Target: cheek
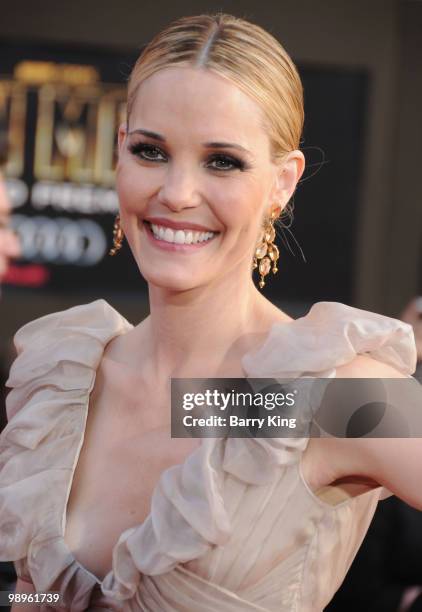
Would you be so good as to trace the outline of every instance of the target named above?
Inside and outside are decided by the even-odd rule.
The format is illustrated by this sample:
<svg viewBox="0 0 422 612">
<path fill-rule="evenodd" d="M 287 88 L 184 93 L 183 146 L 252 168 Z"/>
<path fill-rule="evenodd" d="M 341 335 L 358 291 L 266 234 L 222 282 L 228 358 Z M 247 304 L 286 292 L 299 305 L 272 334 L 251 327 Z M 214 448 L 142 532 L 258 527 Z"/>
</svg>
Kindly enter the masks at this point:
<svg viewBox="0 0 422 612">
<path fill-rule="evenodd" d="M 135 182 L 132 177 L 130 172 L 129 172 L 124 168 L 120 168 L 117 172 L 116 177 L 115 185 L 117 193 L 121 211 L 130 208 L 132 201 L 134 198 L 134 193 L 136 193 Z"/>
<path fill-rule="evenodd" d="M 208 191 L 210 198 L 210 203 L 214 203 L 218 209 L 220 217 L 225 220 L 226 226 L 238 226 L 247 225 L 248 221 L 253 219 L 259 212 L 261 205 L 262 194 L 260 189 L 249 181 L 244 181 L 232 182 L 227 181 L 225 185 L 223 180 L 216 189 L 214 184 Z"/>
<path fill-rule="evenodd" d="M 122 212 L 126 212 L 127 214 L 141 212 L 149 198 L 154 192 L 154 186 L 151 182 L 151 177 L 144 173 L 138 168 L 132 164 L 126 163 L 118 168 L 116 175 L 116 190 Z"/>
<path fill-rule="evenodd" d="M 261 219 L 263 206 L 262 205 L 262 194 L 259 190 L 247 189 L 243 189 L 225 198 L 221 207 L 224 217 L 224 222 L 227 227 L 235 231 L 241 236 L 249 237 L 255 233 Z"/>
<path fill-rule="evenodd" d="M 239 262 L 244 260 L 244 258 L 252 258 L 259 234 L 263 207 L 260 198 L 262 197 L 260 192 L 251 190 L 246 193 L 237 193 L 237 196 L 233 198 L 225 198 L 222 203 L 220 221 L 226 229 L 225 243 L 225 248 L 230 254 L 230 260 L 233 262 Z"/>
</svg>

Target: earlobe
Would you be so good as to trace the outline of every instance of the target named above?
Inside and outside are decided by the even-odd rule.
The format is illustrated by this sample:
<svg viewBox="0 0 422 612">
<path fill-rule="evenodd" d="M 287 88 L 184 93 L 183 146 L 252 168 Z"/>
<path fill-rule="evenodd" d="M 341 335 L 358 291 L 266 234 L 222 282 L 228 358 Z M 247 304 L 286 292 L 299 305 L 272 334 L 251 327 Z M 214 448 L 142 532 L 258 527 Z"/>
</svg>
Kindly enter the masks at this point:
<svg viewBox="0 0 422 612">
<path fill-rule="evenodd" d="M 271 209 L 270 213 L 270 217 L 274 220 L 278 218 L 281 214 L 284 207 L 281 200 L 276 200 L 274 204 L 275 204 Z"/>
</svg>

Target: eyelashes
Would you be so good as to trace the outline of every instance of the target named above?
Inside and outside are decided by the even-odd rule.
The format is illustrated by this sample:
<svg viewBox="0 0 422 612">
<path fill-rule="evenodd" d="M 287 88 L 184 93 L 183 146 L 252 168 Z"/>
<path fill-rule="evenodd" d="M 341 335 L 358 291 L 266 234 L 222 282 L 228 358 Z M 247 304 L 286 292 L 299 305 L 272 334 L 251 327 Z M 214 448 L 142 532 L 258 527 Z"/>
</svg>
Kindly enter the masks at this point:
<svg viewBox="0 0 422 612">
<path fill-rule="evenodd" d="M 163 156 L 163 154 L 159 148 L 153 145 L 146 144 L 142 143 L 135 143 L 137 144 L 132 144 L 128 147 L 130 152 L 134 155 L 143 159 L 147 161 L 162 161 L 164 160 L 159 158 L 154 154 L 158 153 Z"/>
<path fill-rule="evenodd" d="M 145 143 L 136 143 L 128 145 L 128 148 L 131 153 L 142 160 L 152 162 L 163 163 L 167 161 L 167 158 L 164 152 L 158 147 L 154 145 Z M 220 165 L 209 166 L 213 169 L 222 172 L 226 172 L 238 169 L 238 170 L 243 171 L 248 168 L 247 164 L 242 160 L 236 157 L 229 155 L 216 153 L 211 155 L 208 159 L 208 164 L 218 164 Z"/>
</svg>

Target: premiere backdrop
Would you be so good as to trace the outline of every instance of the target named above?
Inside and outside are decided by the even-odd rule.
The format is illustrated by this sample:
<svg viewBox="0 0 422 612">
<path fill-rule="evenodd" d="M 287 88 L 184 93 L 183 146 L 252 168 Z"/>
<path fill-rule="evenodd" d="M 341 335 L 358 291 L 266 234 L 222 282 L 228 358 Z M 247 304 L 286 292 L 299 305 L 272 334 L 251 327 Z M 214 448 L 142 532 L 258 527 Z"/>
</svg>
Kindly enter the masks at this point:
<svg viewBox="0 0 422 612">
<path fill-rule="evenodd" d="M 126 246 L 115 259 L 107 256 L 111 243 L 113 219 L 119 206 L 113 186 L 117 127 L 125 118 L 125 84 L 138 51 L 112 52 L 99 48 L 15 44 L 3 42 L 0 46 L 0 119 L 8 135 L 10 156 L 6 171 L 8 188 L 14 209 L 13 224 L 22 241 L 23 257 L 11 270 L 7 279 L 8 285 L 54 292 L 84 291 L 93 297 L 101 297 L 103 291 L 146 292 L 146 287 Z M 266 295 L 276 301 L 280 298 L 306 302 L 330 299 L 350 302 L 352 298 L 356 225 L 359 214 L 359 192 L 364 144 L 363 140 L 369 78 L 364 70 L 342 70 L 327 66 L 298 65 L 304 86 L 306 123 L 302 145 L 308 167 L 295 195 L 295 211 L 293 227 L 279 230 L 277 241 L 280 247 L 279 274 L 266 284 Z"/>
</svg>

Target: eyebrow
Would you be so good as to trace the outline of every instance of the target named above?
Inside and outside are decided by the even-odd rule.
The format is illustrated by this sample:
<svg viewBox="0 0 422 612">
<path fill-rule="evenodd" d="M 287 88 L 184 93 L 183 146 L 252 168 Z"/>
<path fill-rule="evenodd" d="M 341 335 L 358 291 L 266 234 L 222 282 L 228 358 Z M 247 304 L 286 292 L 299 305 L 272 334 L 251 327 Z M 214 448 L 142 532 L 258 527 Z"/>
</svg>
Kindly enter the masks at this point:
<svg viewBox="0 0 422 612">
<path fill-rule="evenodd" d="M 208 148 L 232 148 L 240 150 L 250 155 L 252 153 L 242 146 L 238 144 L 234 143 L 222 142 L 206 142 L 201 144 Z M 161 142 L 166 142 L 165 137 L 160 134 L 148 130 L 140 129 L 136 129 L 130 132 L 129 131 L 129 136 L 136 134 L 140 134 L 151 138 Z"/>
</svg>

